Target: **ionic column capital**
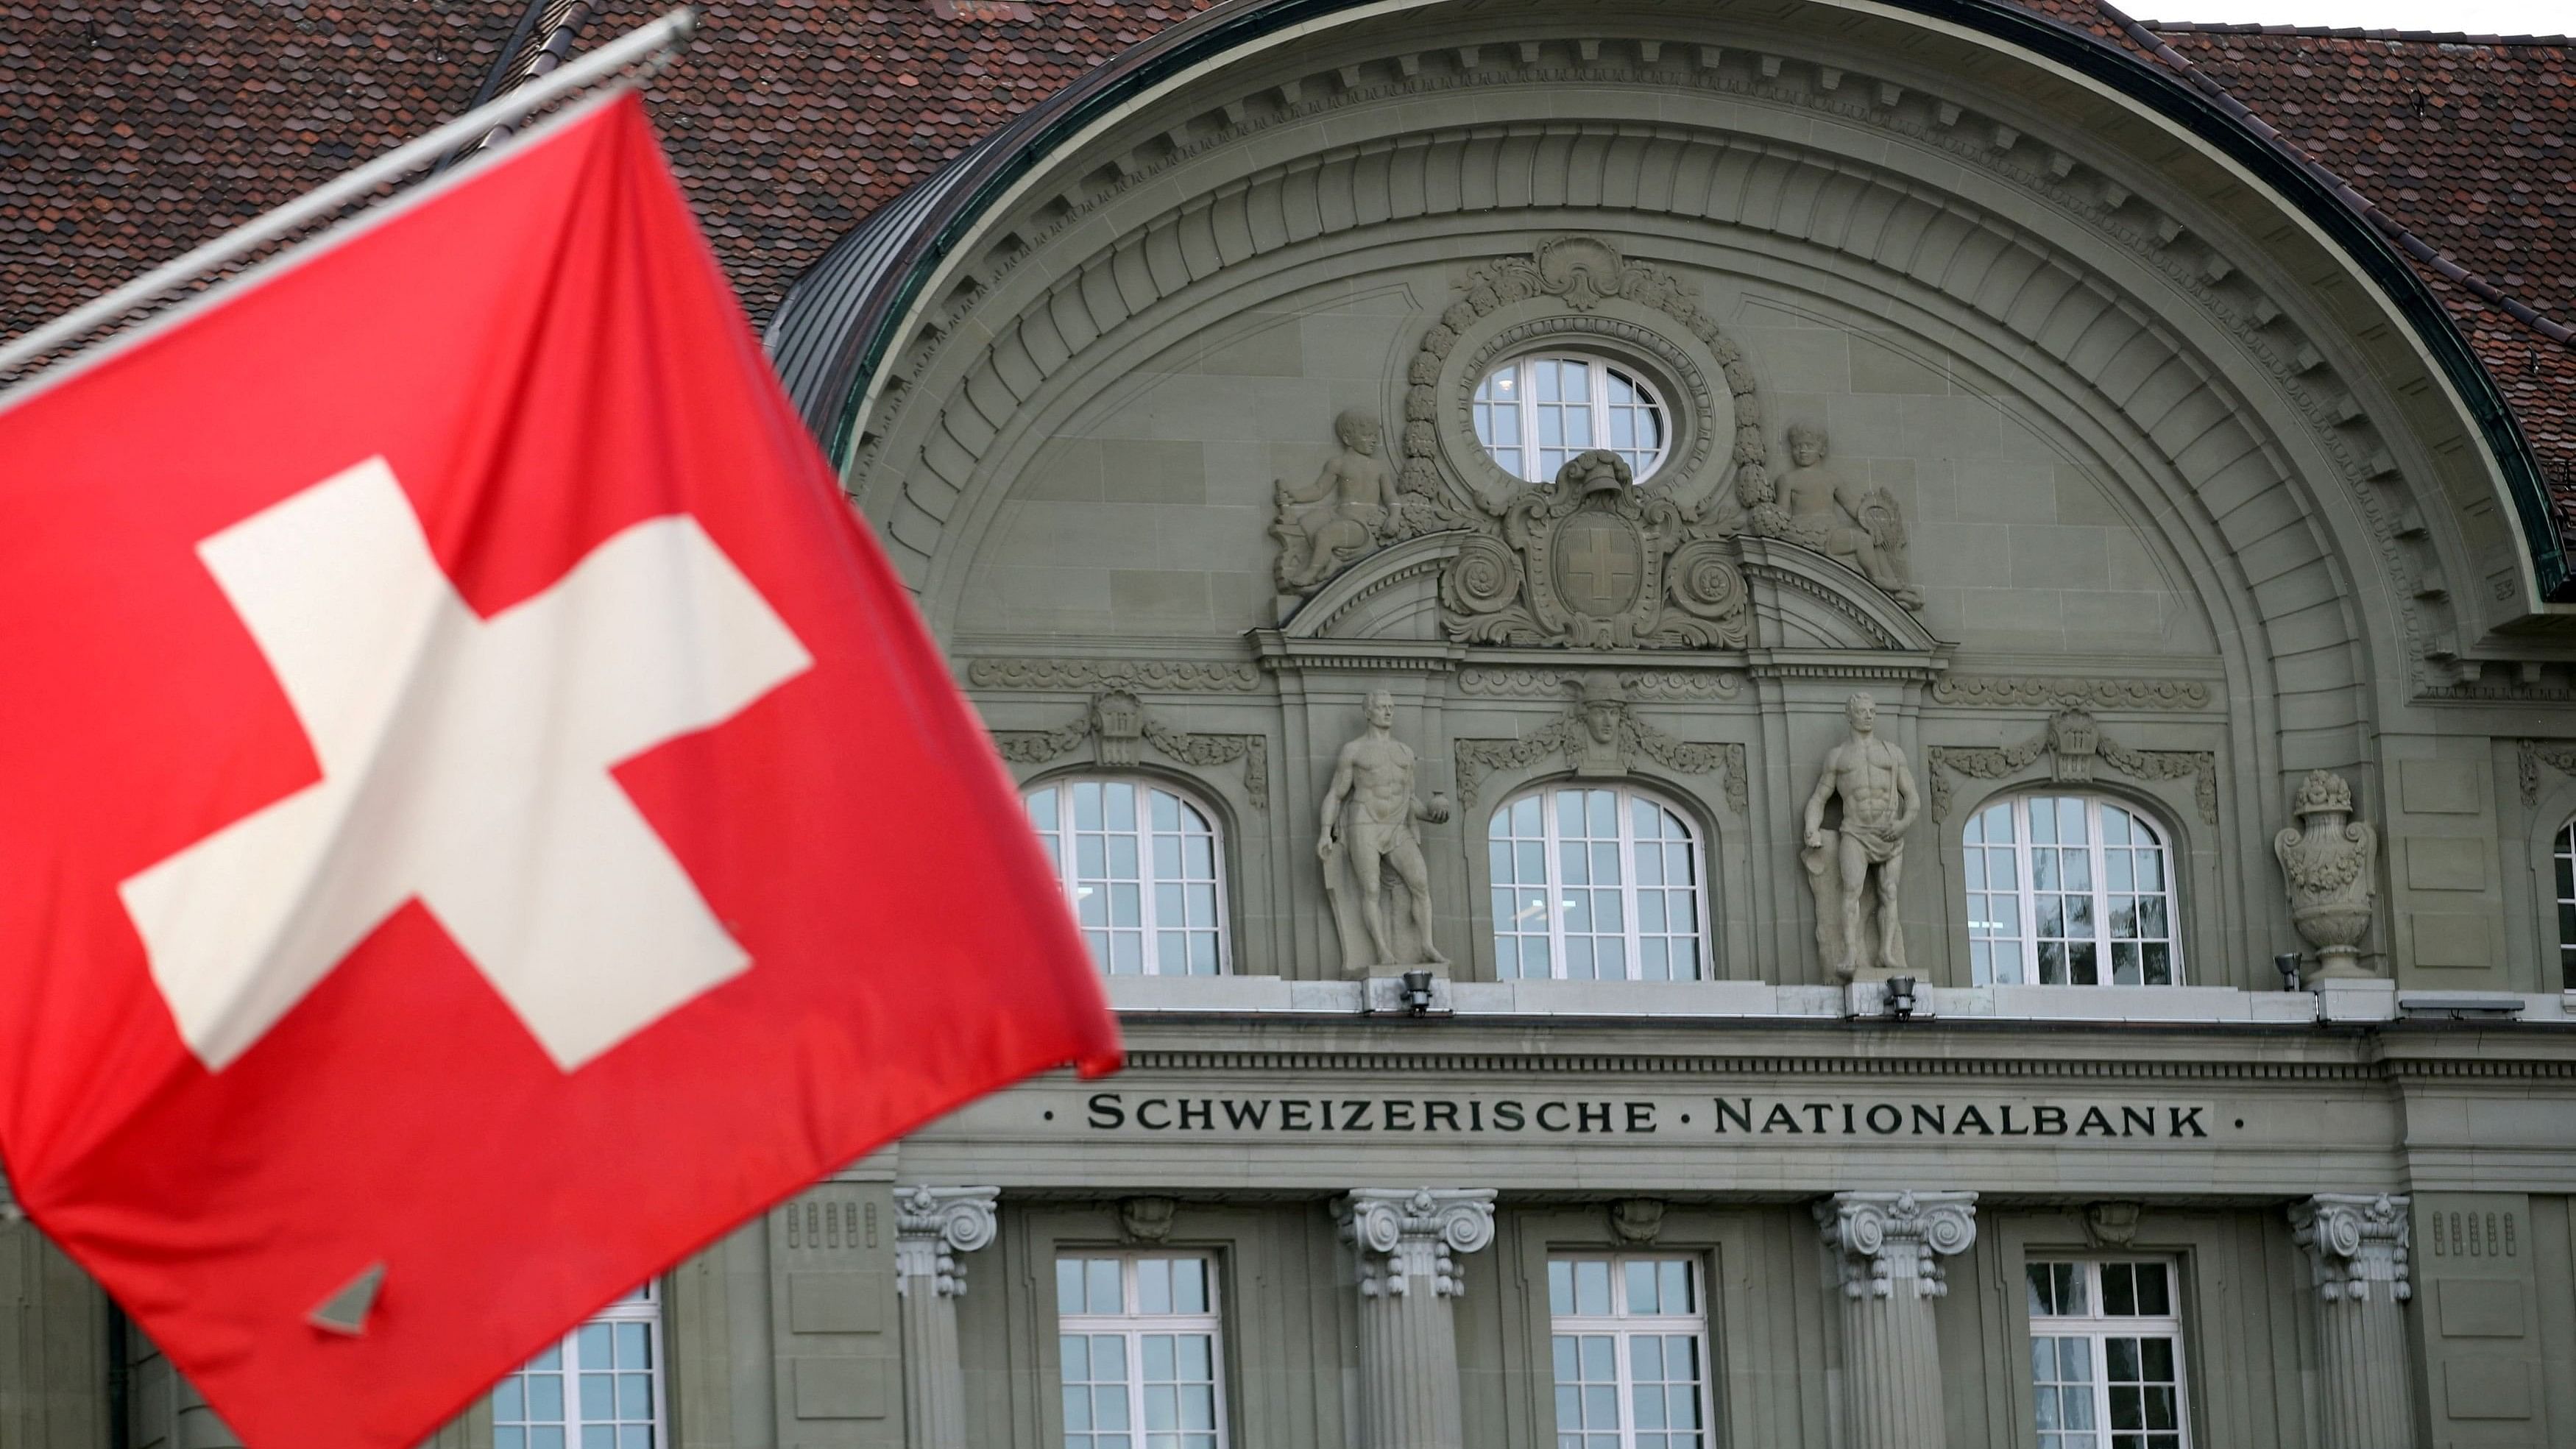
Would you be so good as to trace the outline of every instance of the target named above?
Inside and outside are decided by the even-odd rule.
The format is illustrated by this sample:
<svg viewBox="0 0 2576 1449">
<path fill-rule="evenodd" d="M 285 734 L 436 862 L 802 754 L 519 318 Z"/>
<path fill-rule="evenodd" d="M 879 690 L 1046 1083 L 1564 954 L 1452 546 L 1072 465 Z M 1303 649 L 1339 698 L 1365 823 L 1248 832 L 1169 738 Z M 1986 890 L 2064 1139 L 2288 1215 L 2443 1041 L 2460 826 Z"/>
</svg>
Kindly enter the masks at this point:
<svg viewBox="0 0 2576 1449">
<path fill-rule="evenodd" d="M 1837 1193 L 1814 1204 L 1813 1212 L 1842 1271 L 1844 1291 L 1849 1298 L 1891 1298 L 1900 1282 L 1912 1281 L 1917 1298 L 1946 1295 L 1946 1280 L 1937 1258 L 1964 1252 L 1976 1239 L 1974 1191 L 1854 1191 Z"/>
<path fill-rule="evenodd" d="M 918 1186 L 895 1189 L 897 1292 L 909 1296 L 917 1279 L 941 1297 L 963 1296 L 966 1274 L 956 1257 L 985 1247 L 997 1236 L 997 1187 L 938 1187 Z"/>
<path fill-rule="evenodd" d="M 2387 1285 L 2379 1292 L 2394 1304 L 2411 1299 L 2409 1196 L 2323 1193 L 2288 1207 L 2295 1242 L 2309 1254 L 2320 1299 L 2326 1303 L 2366 1303 L 2375 1296 L 2373 1284 Z"/>
<path fill-rule="evenodd" d="M 1448 1299 L 1463 1294 L 1463 1277 L 1455 1270 L 1454 1257 L 1482 1250 L 1493 1240 L 1495 1189 L 1395 1189 L 1359 1188 L 1349 1192 L 1334 1205 L 1340 1236 L 1357 1250 L 1361 1265 L 1361 1292 L 1366 1299 L 1407 1295 L 1411 1277 L 1428 1277 L 1436 1295 Z"/>
</svg>

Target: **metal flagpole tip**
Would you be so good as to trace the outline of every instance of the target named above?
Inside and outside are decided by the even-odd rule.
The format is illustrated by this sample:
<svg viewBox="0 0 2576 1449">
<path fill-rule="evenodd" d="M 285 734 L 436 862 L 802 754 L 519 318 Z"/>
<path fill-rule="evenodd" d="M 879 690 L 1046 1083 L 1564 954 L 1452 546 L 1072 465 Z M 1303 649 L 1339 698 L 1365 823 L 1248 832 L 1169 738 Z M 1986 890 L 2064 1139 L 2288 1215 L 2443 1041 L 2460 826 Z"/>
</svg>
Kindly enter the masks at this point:
<svg viewBox="0 0 2576 1449">
<path fill-rule="evenodd" d="M 380 1261 L 371 1264 L 311 1311 L 307 1320 L 312 1326 L 333 1333 L 351 1337 L 364 1335 L 367 1319 L 387 1271 L 384 1263 Z"/>
</svg>

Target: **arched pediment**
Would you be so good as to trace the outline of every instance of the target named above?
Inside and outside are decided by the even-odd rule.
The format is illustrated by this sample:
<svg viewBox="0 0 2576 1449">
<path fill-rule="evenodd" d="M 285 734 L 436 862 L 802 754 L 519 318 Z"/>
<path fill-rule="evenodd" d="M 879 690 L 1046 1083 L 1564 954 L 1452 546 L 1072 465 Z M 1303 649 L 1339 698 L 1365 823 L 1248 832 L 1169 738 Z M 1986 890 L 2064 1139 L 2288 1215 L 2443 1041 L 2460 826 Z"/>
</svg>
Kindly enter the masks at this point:
<svg viewBox="0 0 2576 1449">
<path fill-rule="evenodd" d="M 1436 641 L 1442 637 L 1439 615 L 1439 580 L 1458 558 L 1463 544 L 1477 536 L 1468 530 L 1445 530 L 1410 538 L 1351 565 L 1295 607 L 1281 623 L 1281 634 L 1292 639 Z"/>
<path fill-rule="evenodd" d="M 1932 656 L 1944 648 L 1916 615 L 1855 570 L 1786 540 L 1746 537 L 1737 542 L 1742 556 L 1740 567 L 1751 598 L 1756 643 L 1773 650 L 1897 650 Z"/>
</svg>

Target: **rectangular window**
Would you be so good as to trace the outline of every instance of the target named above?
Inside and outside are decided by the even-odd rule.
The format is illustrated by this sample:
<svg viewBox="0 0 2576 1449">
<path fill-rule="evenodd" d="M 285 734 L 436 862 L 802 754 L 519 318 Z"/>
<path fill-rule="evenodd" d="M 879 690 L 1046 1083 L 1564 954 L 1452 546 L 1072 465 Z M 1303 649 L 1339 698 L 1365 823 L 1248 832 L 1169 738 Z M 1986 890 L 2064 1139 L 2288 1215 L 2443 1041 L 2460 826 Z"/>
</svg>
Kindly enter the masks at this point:
<svg viewBox="0 0 2576 1449">
<path fill-rule="evenodd" d="M 2033 1261 L 2027 1267 L 2035 1415 L 2041 1449 L 2187 1449 L 2182 1351 L 2174 1265 L 2163 1261 Z"/>
<path fill-rule="evenodd" d="M 1203 1255 L 1102 1255 L 1060 1257 L 1056 1264 L 1061 1354 L 1062 1401 L 1066 1449 L 1225 1449 L 1220 1327 L 1213 1259 Z"/>
<path fill-rule="evenodd" d="M 661 1323 L 657 1287 L 650 1283 L 633 1291 L 495 1385 L 492 1395 L 495 1449 L 660 1449 L 664 1443 Z"/>
<path fill-rule="evenodd" d="M 1698 1261 L 1688 1257 L 1600 1255 L 1552 1257 L 1548 1269 L 1556 1409 L 1556 1449 L 1707 1449 L 1712 1411 L 1706 1318 Z"/>
</svg>

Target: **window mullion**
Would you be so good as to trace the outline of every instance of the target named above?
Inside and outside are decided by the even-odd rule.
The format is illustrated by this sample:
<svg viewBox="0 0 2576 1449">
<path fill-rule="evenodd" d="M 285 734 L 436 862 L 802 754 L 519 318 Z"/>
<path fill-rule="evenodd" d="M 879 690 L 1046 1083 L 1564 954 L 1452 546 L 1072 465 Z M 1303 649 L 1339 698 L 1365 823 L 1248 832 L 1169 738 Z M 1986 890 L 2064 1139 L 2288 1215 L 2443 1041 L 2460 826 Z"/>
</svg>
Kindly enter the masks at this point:
<svg viewBox="0 0 2576 1449">
<path fill-rule="evenodd" d="M 2089 881 L 2093 910 L 2092 930 L 2103 984 L 2116 984 L 2116 969 L 2112 963 L 2107 861 L 2107 847 L 2103 837 L 2102 801 L 2088 797 L 2085 802 Z M 2140 983 L 2144 984 L 2144 953 L 2140 950 Z"/>
<path fill-rule="evenodd" d="M 1616 821 L 1616 848 L 1621 870 L 1623 980 L 1643 980 L 1643 935 L 1640 910 L 1638 854 L 1632 799 L 1622 791 L 1614 794 Z M 1668 954 L 1666 971 L 1669 979 L 1670 969 Z"/>
<path fill-rule="evenodd" d="M 1544 899 L 1543 918 L 1547 921 L 1550 935 L 1550 979 L 1566 979 L 1568 975 L 1566 934 L 1562 906 L 1565 885 L 1561 879 L 1560 838 L 1558 803 L 1559 792 L 1547 789 L 1541 796 Z"/>
<path fill-rule="evenodd" d="M 1153 798 L 1151 788 L 1140 784 L 1135 788 L 1138 799 L 1135 833 L 1138 856 L 1138 882 L 1140 893 L 1140 918 L 1143 934 L 1140 950 L 1140 963 L 1145 975 L 1162 975 L 1162 966 L 1157 953 L 1160 930 L 1154 856 L 1154 832 L 1151 825 Z"/>
<path fill-rule="evenodd" d="M 1545 481 L 1530 475 L 1539 468 L 1538 404 L 1535 398 L 1535 369 L 1526 361 L 1515 365 L 1519 393 L 1516 406 L 1520 409 L 1523 427 L 1523 481 Z"/>
<path fill-rule="evenodd" d="M 2035 858 L 2027 809 L 2028 797 L 2014 797 L 2010 803 L 2013 828 L 2016 877 L 2015 894 L 2022 973 L 2020 984 L 2039 984 L 2039 945 L 2036 932 L 2036 907 Z"/>
</svg>

